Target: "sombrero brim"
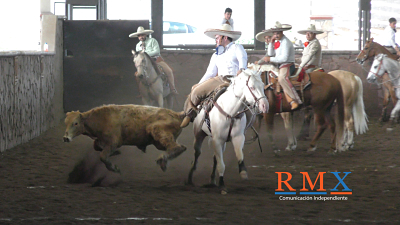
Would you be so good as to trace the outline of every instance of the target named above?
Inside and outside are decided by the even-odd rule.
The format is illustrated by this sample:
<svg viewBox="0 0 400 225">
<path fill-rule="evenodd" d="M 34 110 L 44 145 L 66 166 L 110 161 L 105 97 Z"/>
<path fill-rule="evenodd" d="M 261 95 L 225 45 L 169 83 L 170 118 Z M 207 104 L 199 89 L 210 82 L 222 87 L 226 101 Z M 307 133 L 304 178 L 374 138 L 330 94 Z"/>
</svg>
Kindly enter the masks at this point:
<svg viewBox="0 0 400 225">
<path fill-rule="evenodd" d="M 241 34 L 241 32 L 239 31 L 229 31 L 217 29 L 208 29 L 203 33 L 207 36 L 214 39 L 215 37 L 215 35 L 221 35 L 230 37 L 234 41 L 238 40 L 240 38 Z"/>
<path fill-rule="evenodd" d="M 256 36 L 256 40 L 260 41 L 261 42 L 265 42 L 265 36 L 273 36 L 273 32 L 261 31 L 263 32 L 259 32 Z"/>
<path fill-rule="evenodd" d="M 264 31 L 266 32 L 272 32 L 285 31 L 292 29 L 292 26 L 288 24 L 282 24 L 281 27 L 278 28 L 278 27 L 271 28 L 267 30 Z"/>
<path fill-rule="evenodd" d="M 138 37 L 138 35 L 145 34 L 150 34 L 154 32 L 153 30 L 145 30 L 141 32 L 132 33 L 128 36 L 131 38 Z"/>
<path fill-rule="evenodd" d="M 302 30 L 298 31 L 299 34 L 303 34 L 304 35 L 308 32 L 313 32 L 311 33 L 319 34 L 324 33 L 324 31 L 312 30 Z"/>
</svg>

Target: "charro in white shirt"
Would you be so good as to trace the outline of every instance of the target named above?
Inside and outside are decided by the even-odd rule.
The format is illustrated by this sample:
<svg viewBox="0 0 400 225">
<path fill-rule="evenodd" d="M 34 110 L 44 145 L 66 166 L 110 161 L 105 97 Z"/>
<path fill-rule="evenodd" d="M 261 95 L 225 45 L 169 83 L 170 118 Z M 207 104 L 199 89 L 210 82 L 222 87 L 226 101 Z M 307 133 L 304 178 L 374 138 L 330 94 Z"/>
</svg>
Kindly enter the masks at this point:
<svg viewBox="0 0 400 225">
<path fill-rule="evenodd" d="M 199 83 L 201 83 L 217 75 L 222 76 L 230 75 L 235 76 L 240 69 L 247 69 L 247 54 L 242 45 L 231 42 L 225 48 L 224 52 L 220 55 L 216 54 L 213 54 L 206 72 L 202 78 Z"/>
<path fill-rule="evenodd" d="M 283 64 L 290 63 L 294 63 L 295 61 L 295 53 L 294 49 L 293 44 L 284 34 L 281 40 L 277 40 L 280 42 L 280 46 L 276 49 L 274 47 L 274 43 L 271 42 L 268 47 L 268 55 L 270 55 L 270 62 L 281 65 Z"/>
<path fill-rule="evenodd" d="M 396 48 L 396 46 L 398 46 L 395 41 L 395 31 L 391 27 L 390 25 L 385 28 L 384 33 L 383 39 L 381 44 L 386 47 L 391 47 Z"/>
</svg>

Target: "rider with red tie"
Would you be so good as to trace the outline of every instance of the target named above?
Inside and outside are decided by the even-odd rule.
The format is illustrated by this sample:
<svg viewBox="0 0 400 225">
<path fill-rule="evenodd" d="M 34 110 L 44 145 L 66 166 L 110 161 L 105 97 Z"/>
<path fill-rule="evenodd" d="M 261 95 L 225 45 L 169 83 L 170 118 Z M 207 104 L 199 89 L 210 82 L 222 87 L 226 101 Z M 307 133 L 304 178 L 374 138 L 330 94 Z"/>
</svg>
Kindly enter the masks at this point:
<svg viewBox="0 0 400 225">
<path fill-rule="evenodd" d="M 292 43 L 283 33 L 283 31 L 290 30 L 293 26 L 286 24 L 282 24 L 276 21 L 275 27 L 266 30 L 266 32 L 273 32 L 274 35 L 271 42 L 268 47 L 268 56 L 264 57 L 264 61 L 268 63 L 269 62 L 277 65 L 279 68 L 278 80 L 284 91 L 287 100 L 290 104 L 292 110 L 297 109 L 302 102 L 295 89 L 291 83 L 289 79 L 290 74 L 296 69 L 294 64 L 295 60 L 295 53 L 294 48 Z"/>
<path fill-rule="evenodd" d="M 307 42 L 303 43 L 305 47 L 302 54 L 301 62 L 298 70 L 297 71 L 296 75 L 298 75 L 302 69 L 305 69 L 307 73 L 309 73 L 313 71 L 318 67 L 320 66 L 321 52 L 321 47 L 320 43 L 316 37 L 317 34 L 320 34 L 324 32 L 322 31 L 316 30 L 315 25 L 311 24 L 310 27 L 305 30 L 301 30 L 297 32 L 304 35 L 306 35 Z"/>
</svg>

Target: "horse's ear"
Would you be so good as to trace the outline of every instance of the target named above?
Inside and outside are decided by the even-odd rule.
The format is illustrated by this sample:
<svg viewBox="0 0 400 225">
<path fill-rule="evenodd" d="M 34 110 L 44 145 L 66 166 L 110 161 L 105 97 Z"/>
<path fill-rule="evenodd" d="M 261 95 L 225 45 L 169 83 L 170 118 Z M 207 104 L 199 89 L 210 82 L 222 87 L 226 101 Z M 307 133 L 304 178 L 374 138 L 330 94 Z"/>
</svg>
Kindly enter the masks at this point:
<svg viewBox="0 0 400 225">
<path fill-rule="evenodd" d="M 135 55 L 137 53 L 133 50 L 132 49 L 132 54 Z"/>
<path fill-rule="evenodd" d="M 373 42 L 374 38 L 370 38 L 370 41 Z"/>
</svg>

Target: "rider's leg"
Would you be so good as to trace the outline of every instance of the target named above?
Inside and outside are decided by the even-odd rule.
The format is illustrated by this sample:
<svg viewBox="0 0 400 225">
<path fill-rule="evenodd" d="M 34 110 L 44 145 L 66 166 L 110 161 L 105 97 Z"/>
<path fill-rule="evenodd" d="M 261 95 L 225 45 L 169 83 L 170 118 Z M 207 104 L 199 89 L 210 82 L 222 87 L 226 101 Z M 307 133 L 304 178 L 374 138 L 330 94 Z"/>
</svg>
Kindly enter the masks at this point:
<svg viewBox="0 0 400 225">
<path fill-rule="evenodd" d="M 184 109 L 186 116 L 181 124 L 182 128 L 187 126 L 197 115 L 197 108 L 196 108 L 201 101 L 209 95 L 213 90 L 219 86 L 224 83 L 224 81 L 218 77 L 214 77 L 207 80 L 201 83 L 196 85 L 196 87 L 192 88 L 192 91 L 185 102 Z"/>
<path fill-rule="evenodd" d="M 289 79 L 288 80 L 289 72 L 289 67 L 283 67 L 285 68 L 280 68 L 278 78 L 278 80 L 283 89 L 284 90 L 287 101 L 291 104 L 291 109 L 293 110 L 297 108 L 302 103 L 297 93 L 294 89 Z"/>
<path fill-rule="evenodd" d="M 168 65 L 163 61 L 162 61 L 158 63 L 163 69 L 166 75 L 171 91 L 172 92 L 176 94 L 178 94 L 178 93 L 175 86 L 174 80 L 174 76 L 172 71 Z"/>
</svg>

